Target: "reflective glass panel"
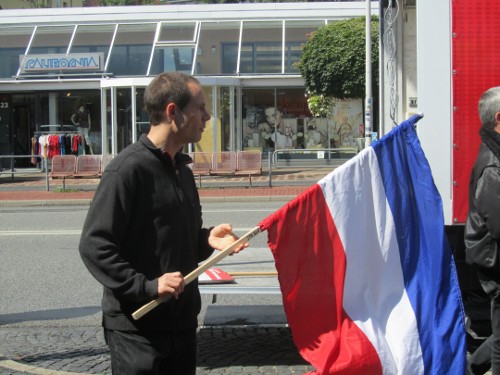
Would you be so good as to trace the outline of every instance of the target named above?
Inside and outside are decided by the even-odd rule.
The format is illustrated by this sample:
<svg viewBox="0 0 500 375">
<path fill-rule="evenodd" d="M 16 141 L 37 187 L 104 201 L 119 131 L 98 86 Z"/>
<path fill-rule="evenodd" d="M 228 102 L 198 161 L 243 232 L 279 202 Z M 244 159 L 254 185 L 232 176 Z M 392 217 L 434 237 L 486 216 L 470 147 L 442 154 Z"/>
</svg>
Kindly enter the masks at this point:
<svg viewBox="0 0 500 375">
<path fill-rule="evenodd" d="M 321 148 L 327 146 L 327 136 L 326 119 L 319 119 L 317 124 L 308 129 L 307 125 L 310 118 L 307 103 L 307 99 L 304 95 L 304 88 L 278 88 L 274 89 L 260 88 L 246 88 L 242 90 L 243 119 L 242 140 L 243 149 L 262 150 L 264 158 L 270 152 L 279 149 L 290 149 Z"/>
<path fill-rule="evenodd" d="M 217 124 L 218 128 L 220 123 L 220 128 L 218 132 L 219 138 L 220 140 L 218 141 L 221 146 L 221 151 L 228 151 L 234 149 L 234 138 L 233 129 L 231 126 L 231 113 L 230 109 L 231 97 L 231 91 L 229 87 L 219 87 L 217 94 L 218 98 L 217 109 L 217 117 L 218 119 Z"/>
<path fill-rule="evenodd" d="M 297 65 L 301 55 L 303 46 L 311 34 L 312 32 L 325 25 L 324 21 L 319 20 L 317 21 L 286 21 L 285 26 L 285 44 L 286 48 L 285 57 L 285 73 L 292 73 L 299 74 L 300 72 Z"/>
<path fill-rule="evenodd" d="M 196 74 L 201 75 L 232 74 L 236 73 L 238 46 L 240 27 L 240 22 L 205 22 L 201 25 L 198 49 L 196 59 Z"/>
<path fill-rule="evenodd" d="M 151 53 L 156 26 L 155 22 L 150 24 L 135 24 L 127 25 L 123 24 L 119 25 L 117 35 L 113 46 L 107 71 L 115 76 L 123 76 L 146 75 Z"/>
<path fill-rule="evenodd" d="M 119 152 L 134 141 L 132 138 L 132 118 L 133 114 L 131 110 L 132 108 L 131 95 L 131 91 L 130 86 L 126 88 L 119 88 L 116 90 L 117 96 L 116 95 L 117 105 L 117 135 L 116 133 L 117 141 L 117 152 Z"/>
<path fill-rule="evenodd" d="M 216 122 L 217 114 L 213 114 L 212 112 L 214 98 L 212 92 L 212 87 L 202 87 L 205 95 L 205 103 L 207 111 L 212 115 L 210 120 L 206 122 L 206 126 L 201 139 L 199 142 L 193 144 L 193 151 L 202 152 L 212 152 L 219 149 L 217 145 L 214 142 L 214 135 L 217 130 L 218 125 Z"/>
<path fill-rule="evenodd" d="M 101 129 L 101 115 L 100 90 L 69 90 L 61 93 L 61 99 L 62 121 L 63 126 L 61 130 L 68 131 L 77 131 L 78 128 L 73 121 L 79 121 L 72 116 L 78 112 L 80 107 L 83 105 L 90 115 L 90 121 L 87 135 L 85 132 L 79 133 L 84 136 L 82 141 L 86 145 L 79 150 L 82 153 L 102 154 Z"/>
<path fill-rule="evenodd" d="M 74 28 L 74 26 L 43 26 L 37 28 L 31 47 L 28 53 L 29 55 L 38 54 L 51 54 L 66 53 L 69 45 Z"/>
<path fill-rule="evenodd" d="M 276 129 L 276 119 L 271 117 L 275 112 L 275 89 L 266 89 L 244 88 L 242 91 L 242 113 L 243 117 L 242 122 L 243 127 L 242 132 L 242 144 L 243 150 L 260 150 L 265 153 L 274 152 L 274 143 L 272 136 Z"/>
<path fill-rule="evenodd" d="M 156 75 L 164 72 L 175 71 L 183 72 L 191 75 L 194 53 L 194 46 L 165 46 L 163 47 L 157 47 L 154 52 L 150 75 Z"/>
<path fill-rule="evenodd" d="M 115 25 L 79 25 L 76 32 L 70 51 L 71 53 L 103 52 L 106 60 L 115 27 Z"/>
<path fill-rule="evenodd" d="M 34 28 L 32 27 L 28 27 L 14 28 L 10 27 L 8 28 L 0 28 L 0 77 L 4 78 L 11 77 L 16 75 L 19 67 L 19 56 L 24 55 Z"/>
<path fill-rule="evenodd" d="M 258 22 L 254 21 L 243 22 L 242 49 L 240 69 L 240 73 L 245 74 L 260 73 L 258 74 L 269 73 L 282 73 L 282 31 L 283 23 L 279 21 Z"/>
<path fill-rule="evenodd" d="M 112 154 L 112 140 L 117 138 L 113 137 L 112 126 L 112 117 L 111 94 L 111 88 L 103 88 L 101 92 L 103 99 L 103 107 L 105 108 L 106 114 L 103 118 L 104 123 L 102 125 L 103 148 L 102 153 L 105 154 Z"/>
<path fill-rule="evenodd" d="M 150 129 L 150 124 L 149 120 L 148 115 L 144 108 L 144 96 L 145 88 L 136 88 L 136 113 L 137 139 L 143 134 L 147 134 Z"/>
<path fill-rule="evenodd" d="M 194 42 L 195 36 L 196 24 L 195 22 L 179 23 L 172 23 L 162 22 L 161 28 L 159 37 L 158 42 Z"/>
</svg>

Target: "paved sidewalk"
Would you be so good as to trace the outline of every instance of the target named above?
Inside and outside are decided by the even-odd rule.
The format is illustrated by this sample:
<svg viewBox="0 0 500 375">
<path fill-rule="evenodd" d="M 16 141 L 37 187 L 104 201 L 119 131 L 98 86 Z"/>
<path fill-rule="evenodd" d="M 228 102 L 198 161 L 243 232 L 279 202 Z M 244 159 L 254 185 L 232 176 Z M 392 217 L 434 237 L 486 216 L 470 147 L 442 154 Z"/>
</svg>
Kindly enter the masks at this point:
<svg viewBox="0 0 500 375">
<path fill-rule="evenodd" d="M 332 170 L 323 168 L 324 169 L 296 170 L 281 170 L 273 175 L 270 182 L 269 176 L 265 175 L 252 177 L 252 187 L 248 177 L 236 176 L 214 177 L 202 178 L 202 185 L 199 189 L 200 199 L 207 201 L 268 201 L 272 200 L 287 201 L 298 195 L 330 172 Z M 9 206 L 60 205 L 79 204 L 88 205 L 91 201 L 100 179 L 85 178 L 81 179 L 66 179 L 64 191 L 61 179 L 49 180 L 49 190 L 47 191 L 45 176 L 39 176 L 19 175 L 12 179 L 7 175 L 0 175 L 0 206 Z"/>
<path fill-rule="evenodd" d="M 111 374 L 108 348 L 104 341 L 101 327 L 76 327 L 0 328 L 0 374 L 30 374 L 53 375 L 88 374 Z M 269 327 L 247 326 L 245 327 L 221 327 L 200 329 L 198 335 L 199 346 L 197 374 L 302 374 L 315 369 L 300 357 L 293 343 L 290 331 L 287 327 Z"/>
</svg>

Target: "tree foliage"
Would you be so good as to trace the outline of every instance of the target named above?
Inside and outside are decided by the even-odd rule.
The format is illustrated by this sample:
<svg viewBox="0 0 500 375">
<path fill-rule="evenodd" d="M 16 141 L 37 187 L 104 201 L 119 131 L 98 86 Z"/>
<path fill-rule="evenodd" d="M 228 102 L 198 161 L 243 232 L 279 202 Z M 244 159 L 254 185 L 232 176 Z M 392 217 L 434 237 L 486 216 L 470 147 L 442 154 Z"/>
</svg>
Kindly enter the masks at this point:
<svg viewBox="0 0 500 375">
<path fill-rule="evenodd" d="M 330 23 L 312 33 L 305 45 L 298 66 L 306 84 L 306 88 L 311 95 L 321 95 L 340 99 L 361 98 L 365 97 L 365 68 L 366 32 L 365 17 L 360 17 Z M 374 94 L 378 93 L 378 62 L 379 50 L 378 46 L 379 36 L 378 17 L 372 17 L 371 23 L 372 31 L 372 85 Z"/>
<path fill-rule="evenodd" d="M 319 95 L 310 95 L 307 100 L 308 108 L 311 113 L 314 117 L 321 118 L 325 118 L 331 113 L 332 109 L 336 104 L 333 98 L 329 96 Z"/>
</svg>

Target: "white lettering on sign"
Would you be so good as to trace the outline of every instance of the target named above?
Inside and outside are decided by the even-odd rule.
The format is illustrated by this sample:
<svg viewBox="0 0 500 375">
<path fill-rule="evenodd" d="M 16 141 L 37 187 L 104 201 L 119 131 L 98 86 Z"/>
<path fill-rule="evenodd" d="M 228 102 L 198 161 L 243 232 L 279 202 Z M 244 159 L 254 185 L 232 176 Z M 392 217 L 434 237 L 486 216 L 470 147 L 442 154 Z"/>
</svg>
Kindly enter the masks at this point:
<svg viewBox="0 0 500 375">
<path fill-rule="evenodd" d="M 69 70 L 78 71 L 101 70 L 101 63 L 103 59 L 103 53 L 90 53 L 88 54 L 82 53 L 80 54 L 58 54 L 36 55 L 24 55 L 20 56 L 20 64 L 21 72 L 35 72 Z"/>
</svg>

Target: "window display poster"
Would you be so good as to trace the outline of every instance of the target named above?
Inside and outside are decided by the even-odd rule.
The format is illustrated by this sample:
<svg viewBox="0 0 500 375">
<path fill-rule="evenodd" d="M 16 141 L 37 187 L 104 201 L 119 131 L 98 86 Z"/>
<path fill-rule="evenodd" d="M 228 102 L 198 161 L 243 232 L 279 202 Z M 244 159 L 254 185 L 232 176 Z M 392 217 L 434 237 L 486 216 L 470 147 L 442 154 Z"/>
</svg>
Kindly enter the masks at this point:
<svg viewBox="0 0 500 375">
<path fill-rule="evenodd" d="M 265 152 L 283 149 L 315 149 L 349 147 L 356 147 L 361 150 L 364 135 L 362 99 L 336 101 L 330 115 L 326 118 L 318 118 L 303 116 L 294 116 L 288 113 L 284 113 L 282 109 L 267 105 L 246 107 L 243 116 L 243 149 L 256 150 Z"/>
<path fill-rule="evenodd" d="M 349 100 L 336 101 L 331 115 L 327 120 L 329 129 L 330 147 L 334 148 L 343 147 L 359 147 L 360 143 L 359 139 L 364 137 L 363 112 L 362 99 L 353 99 Z"/>
</svg>

